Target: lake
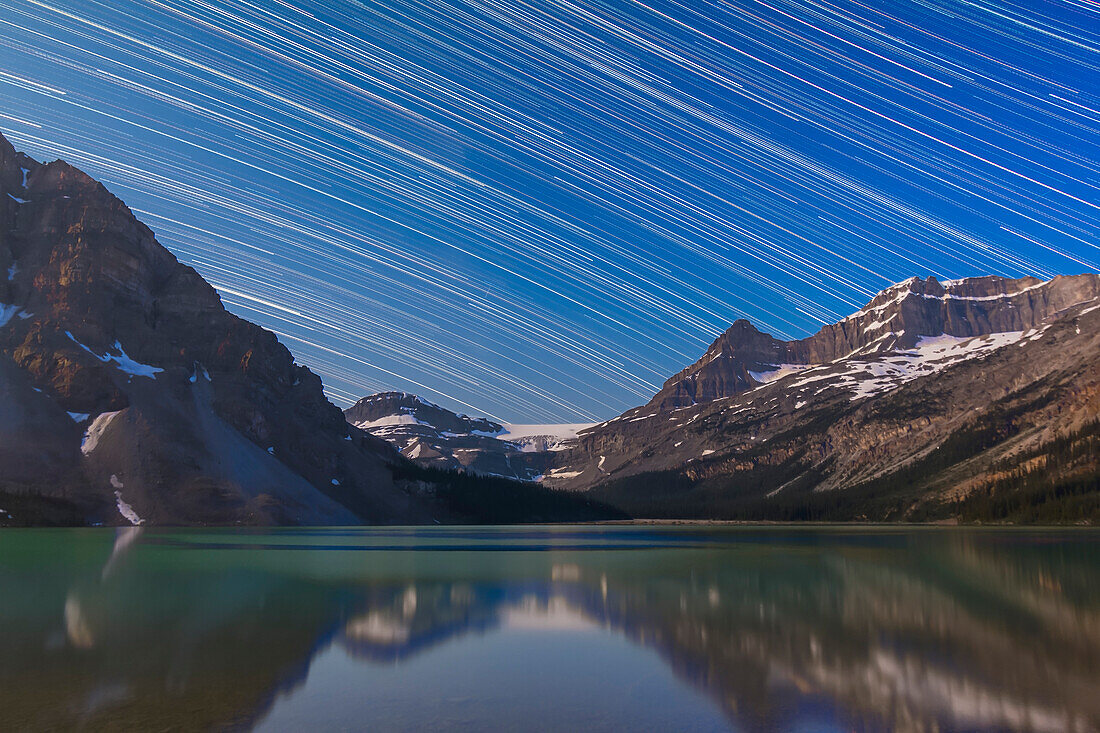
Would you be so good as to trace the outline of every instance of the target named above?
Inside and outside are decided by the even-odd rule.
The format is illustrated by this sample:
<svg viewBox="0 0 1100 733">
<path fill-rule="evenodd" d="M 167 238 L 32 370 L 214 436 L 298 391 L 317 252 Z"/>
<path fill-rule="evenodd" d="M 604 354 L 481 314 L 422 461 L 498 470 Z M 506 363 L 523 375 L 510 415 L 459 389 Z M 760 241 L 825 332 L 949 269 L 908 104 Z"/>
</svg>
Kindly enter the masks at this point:
<svg viewBox="0 0 1100 733">
<path fill-rule="evenodd" d="M 1100 730 L 1100 532 L 1089 530 L 651 526 L 486 527 L 188 530 L 146 528 L 0 531 L 0 728 L 6 730 L 513 731 L 932 730 Z"/>
</svg>

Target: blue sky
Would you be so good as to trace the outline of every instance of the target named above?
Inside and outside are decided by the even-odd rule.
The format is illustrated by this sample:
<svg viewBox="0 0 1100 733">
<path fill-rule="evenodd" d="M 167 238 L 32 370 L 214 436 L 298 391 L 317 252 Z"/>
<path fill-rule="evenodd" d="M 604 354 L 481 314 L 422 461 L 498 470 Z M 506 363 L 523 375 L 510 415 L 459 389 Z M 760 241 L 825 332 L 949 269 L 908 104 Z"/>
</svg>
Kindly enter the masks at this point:
<svg viewBox="0 0 1100 733">
<path fill-rule="evenodd" d="M 38 159 L 66 158 L 102 181 L 152 227 L 162 243 L 216 286 L 228 308 L 275 331 L 301 362 L 318 372 L 338 405 L 383 388 L 410 391 L 457 410 L 521 423 L 602 420 L 647 400 L 667 377 L 692 361 L 735 319 L 745 317 L 778 337 L 802 337 L 858 308 L 881 288 L 911 276 L 1055 275 L 1097 270 L 1100 259 L 1100 8 L 1082 1 L 864 2 L 765 0 L 761 2 L 413 2 L 0 0 L 0 131 Z"/>
</svg>

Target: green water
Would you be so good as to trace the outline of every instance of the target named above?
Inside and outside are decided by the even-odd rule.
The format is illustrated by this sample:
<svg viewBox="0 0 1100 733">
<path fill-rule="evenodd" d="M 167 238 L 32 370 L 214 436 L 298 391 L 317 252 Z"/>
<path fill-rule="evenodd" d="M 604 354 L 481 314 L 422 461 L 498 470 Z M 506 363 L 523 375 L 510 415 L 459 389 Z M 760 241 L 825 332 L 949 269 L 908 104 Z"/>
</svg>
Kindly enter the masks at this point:
<svg viewBox="0 0 1100 733">
<path fill-rule="evenodd" d="M 11 530 L 0 532 L 0 730 L 469 730 L 1021 730 L 1100 730 L 1100 531 L 645 527 L 514 527 L 490 528 L 270 530 Z"/>
</svg>

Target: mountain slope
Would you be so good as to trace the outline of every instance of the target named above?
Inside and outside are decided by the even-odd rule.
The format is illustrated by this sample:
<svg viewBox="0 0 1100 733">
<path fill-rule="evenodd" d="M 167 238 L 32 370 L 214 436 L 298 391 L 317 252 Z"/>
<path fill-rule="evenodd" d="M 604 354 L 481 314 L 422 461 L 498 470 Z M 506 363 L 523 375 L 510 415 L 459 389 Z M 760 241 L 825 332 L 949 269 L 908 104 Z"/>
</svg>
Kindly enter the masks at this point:
<svg viewBox="0 0 1100 733">
<path fill-rule="evenodd" d="M 1045 513 L 1052 522 L 1100 516 L 1100 456 L 1096 450 L 1100 401 L 1100 277 L 1084 275 L 1048 281 L 978 278 L 943 284 L 913 279 L 884 291 L 859 312 L 803 341 L 781 342 L 739 321 L 696 364 L 672 378 L 652 402 L 582 434 L 575 448 L 562 452 L 545 480 L 551 486 L 593 490 L 593 496 L 640 516 L 776 519 L 1035 518 Z"/>
<path fill-rule="evenodd" d="M 298 364 L 273 334 L 225 311 L 216 292 L 192 269 L 179 263 L 116 197 L 91 178 L 61 160 L 44 165 L 20 154 L 0 135 L 0 492 L 65 500 L 89 521 L 108 523 L 343 523 L 365 521 L 428 521 L 433 509 L 393 479 L 392 468 L 402 460 L 383 442 L 348 427 L 339 409 L 324 399 L 319 378 Z"/>
</svg>

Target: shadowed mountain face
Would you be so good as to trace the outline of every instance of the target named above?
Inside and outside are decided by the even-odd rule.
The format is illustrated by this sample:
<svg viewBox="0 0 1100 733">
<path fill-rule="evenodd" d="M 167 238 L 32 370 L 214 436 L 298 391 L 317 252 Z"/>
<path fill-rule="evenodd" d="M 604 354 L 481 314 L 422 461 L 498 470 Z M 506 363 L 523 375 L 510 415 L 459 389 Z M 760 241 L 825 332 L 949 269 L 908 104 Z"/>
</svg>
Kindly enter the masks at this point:
<svg viewBox="0 0 1100 733">
<path fill-rule="evenodd" d="M 657 677 L 666 667 L 720 710 L 735 730 L 977 730 L 1088 731 L 1100 729 L 1100 603 L 1095 532 L 1069 531 L 640 528 L 514 529 L 207 531 L 30 531 L 0 535 L 0 586 L 22 590 L 0 596 L 0 709 L 12 729 L 150 730 L 303 729 L 280 705 L 315 699 L 308 722 L 315 728 L 420 729 L 456 720 L 476 730 L 515 730 L 511 714 L 547 730 L 576 730 L 577 700 L 562 697 L 559 676 L 583 678 L 597 697 Z M 603 649 L 608 636 L 652 652 L 624 668 L 603 652 L 577 664 L 585 649 Z M 606 730 L 617 730 L 649 701 L 626 697 L 596 709 Z M 521 680 L 495 676 L 482 650 L 501 647 L 524 662 Z M 558 663 L 541 666 L 530 658 L 547 641 Z M 388 698 L 411 669 L 417 669 L 406 697 Z M 512 696 L 507 707 L 497 704 L 495 684 Z M 339 676 L 324 673 L 335 662 Z"/>
<path fill-rule="evenodd" d="M 985 277 L 944 283 L 912 279 L 882 292 L 863 310 L 807 339 L 782 343 L 739 320 L 698 362 L 671 379 L 650 403 L 583 433 L 570 449 L 559 453 L 545 480 L 550 486 L 594 490 L 593 497 L 620 507 L 634 516 L 760 519 L 998 519 L 1063 522 L 1100 519 L 1100 277 L 1093 274 L 1040 280 Z"/>
<path fill-rule="evenodd" d="M 0 491 L 23 497 L 23 510 L 41 521 L 82 519 L 107 523 L 349 523 L 362 521 L 427 521 L 429 509 L 393 481 L 390 464 L 400 460 L 387 444 L 348 426 L 339 410 L 324 398 L 319 377 L 297 364 L 273 334 L 225 311 L 215 291 L 194 270 L 179 263 L 125 205 L 87 175 L 61 161 L 43 165 L 18 153 L 0 136 Z M 26 498 L 27 491 L 46 495 L 37 503 Z"/>
</svg>

